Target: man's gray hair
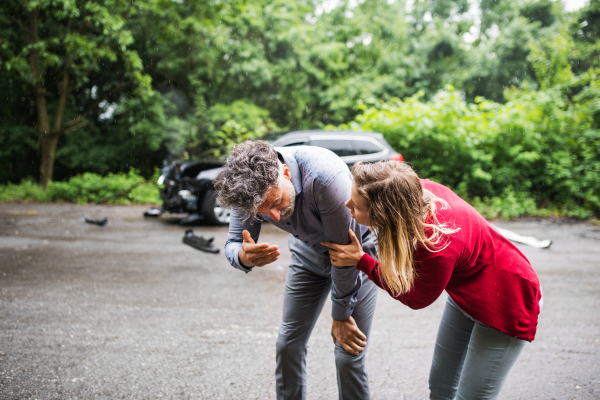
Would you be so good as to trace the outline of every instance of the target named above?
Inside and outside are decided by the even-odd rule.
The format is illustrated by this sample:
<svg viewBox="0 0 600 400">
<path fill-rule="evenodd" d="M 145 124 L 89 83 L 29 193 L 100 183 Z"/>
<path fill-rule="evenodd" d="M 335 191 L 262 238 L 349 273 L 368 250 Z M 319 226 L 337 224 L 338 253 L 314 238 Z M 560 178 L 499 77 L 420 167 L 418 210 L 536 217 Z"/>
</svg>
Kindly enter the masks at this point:
<svg viewBox="0 0 600 400">
<path fill-rule="evenodd" d="M 235 146 L 229 154 L 222 171 L 216 177 L 214 184 L 219 204 L 224 207 L 233 207 L 245 214 L 243 220 L 256 217 L 257 210 L 264 201 L 271 188 L 281 186 L 283 175 L 283 167 L 273 146 L 268 142 L 259 140 L 255 141 L 249 140 Z"/>
</svg>

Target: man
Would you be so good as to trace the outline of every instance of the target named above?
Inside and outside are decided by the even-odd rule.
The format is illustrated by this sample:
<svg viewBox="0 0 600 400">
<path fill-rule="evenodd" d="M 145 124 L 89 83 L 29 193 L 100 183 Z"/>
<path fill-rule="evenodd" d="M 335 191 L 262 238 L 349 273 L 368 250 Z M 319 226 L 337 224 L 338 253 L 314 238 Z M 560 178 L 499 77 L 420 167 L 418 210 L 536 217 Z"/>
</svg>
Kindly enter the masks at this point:
<svg viewBox="0 0 600 400">
<path fill-rule="evenodd" d="M 353 267 L 333 267 L 327 249 L 319 243 L 325 241 L 341 244 L 349 244 L 349 229 L 353 230 L 367 253 L 375 255 L 375 245 L 368 230 L 355 222 L 345 204 L 350 195 L 352 177 L 347 166 L 331 151 L 317 147 L 302 146 L 276 149 L 266 141 L 247 141 L 236 146 L 229 155 L 224 168 L 214 182 L 220 205 L 232 207 L 231 219 L 225 253 L 231 265 L 247 273 L 253 269 L 274 262 L 280 254 L 278 248 L 265 243 L 257 244 L 262 221 L 266 220 L 291 234 L 288 241 L 292 257 L 287 276 L 284 295 L 283 314 L 276 346 L 276 390 L 278 399 L 306 399 L 306 379 L 305 362 L 308 339 L 330 291 L 332 300 L 332 335 L 334 339 L 339 399 L 369 399 L 369 387 L 365 364 L 365 352 L 376 302 L 377 288 L 364 274 Z"/>
</svg>

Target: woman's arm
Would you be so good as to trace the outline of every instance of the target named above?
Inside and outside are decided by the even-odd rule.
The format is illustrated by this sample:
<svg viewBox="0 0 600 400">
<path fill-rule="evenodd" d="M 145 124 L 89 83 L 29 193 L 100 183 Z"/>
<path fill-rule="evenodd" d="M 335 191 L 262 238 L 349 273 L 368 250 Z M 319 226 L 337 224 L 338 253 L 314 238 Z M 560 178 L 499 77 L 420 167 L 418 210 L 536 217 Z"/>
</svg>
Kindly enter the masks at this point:
<svg viewBox="0 0 600 400">
<path fill-rule="evenodd" d="M 346 245 L 342 245 L 331 242 L 324 241 L 320 244 L 330 248 L 329 253 L 332 265 L 341 267 L 346 266 L 356 266 L 365 252 L 362 249 L 361 243 L 351 228 L 349 231 L 350 244 Z"/>
<path fill-rule="evenodd" d="M 384 282 L 380 268 L 380 263 L 364 252 L 354 233 L 350 231 L 351 244 L 347 245 L 340 245 L 328 242 L 320 243 L 332 249 L 329 252 L 332 264 L 341 266 L 356 265 L 357 269 L 365 273 L 376 285 L 385 290 L 393 297 L 414 310 L 427 307 L 436 300 L 447 286 L 453 271 L 454 263 L 448 256 L 422 249 L 415 252 L 416 274 L 411 290 L 405 294 L 395 295 L 391 289 Z"/>
<path fill-rule="evenodd" d="M 357 269 L 365 273 L 376 285 L 385 290 L 394 298 L 413 309 L 419 309 L 427 307 L 437 299 L 446 287 L 452 274 L 453 266 L 451 262 L 445 257 L 437 255 L 418 262 L 417 272 L 411 290 L 405 294 L 395 295 L 385 283 L 380 270 L 380 263 L 367 254 L 364 254 L 361 258 L 357 265 Z"/>
</svg>

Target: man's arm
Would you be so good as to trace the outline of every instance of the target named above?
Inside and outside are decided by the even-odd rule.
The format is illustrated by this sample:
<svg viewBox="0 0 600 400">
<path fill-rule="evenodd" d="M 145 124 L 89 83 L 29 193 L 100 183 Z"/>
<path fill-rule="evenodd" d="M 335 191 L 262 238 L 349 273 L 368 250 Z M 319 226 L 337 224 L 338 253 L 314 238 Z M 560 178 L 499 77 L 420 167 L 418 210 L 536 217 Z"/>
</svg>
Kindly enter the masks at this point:
<svg viewBox="0 0 600 400">
<path fill-rule="evenodd" d="M 225 244 L 225 254 L 230 264 L 234 267 L 247 273 L 252 270 L 252 266 L 246 267 L 239 261 L 239 253 L 242 248 L 243 238 L 243 231 L 247 230 L 250 232 L 252 239 L 256 242 L 259 238 L 262 221 L 260 220 L 248 220 L 242 222 L 241 214 L 235 209 L 232 209 L 228 235 L 228 239 Z"/>
<path fill-rule="evenodd" d="M 350 197 L 351 186 L 352 182 L 349 172 L 345 172 L 337 174 L 331 183 L 319 190 L 317 198 L 317 206 L 325 232 L 326 241 L 338 244 L 350 244 L 350 239 L 348 233 L 349 229 L 353 229 L 362 246 L 362 238 L 360 226 L 352 217 L 345 203 Z M 357 301 L 357 293 L 362 284 L 359 271 L 353 266 L 341 267 L 332 266 L 331 274 L 332 280 L 331 296 L 332 300 L 332 315 L 333 319 L 341 321 L 348 319 L 352 314 L 354 306 Z"/>
</svg>

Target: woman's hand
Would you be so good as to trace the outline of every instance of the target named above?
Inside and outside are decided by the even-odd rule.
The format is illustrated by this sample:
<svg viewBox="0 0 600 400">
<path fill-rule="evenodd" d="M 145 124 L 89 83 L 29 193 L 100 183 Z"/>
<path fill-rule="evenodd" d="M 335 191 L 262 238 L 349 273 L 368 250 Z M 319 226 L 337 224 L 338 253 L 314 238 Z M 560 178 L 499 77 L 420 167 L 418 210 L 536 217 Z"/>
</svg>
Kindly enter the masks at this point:
<svg viewBox="0 0 600 400">
<path fill-rule="evenodd" d="M 360 243 L 352 230 L 349 231 L 351 242 L 349 245 L 340 245 L 329 242 L 321 242 L 321 244 L 331 249 L 329 252 L 332 265 L 341 267 L 346 266 L 356 266 L 365 253 L 362 249 Z"/>
</svg>

